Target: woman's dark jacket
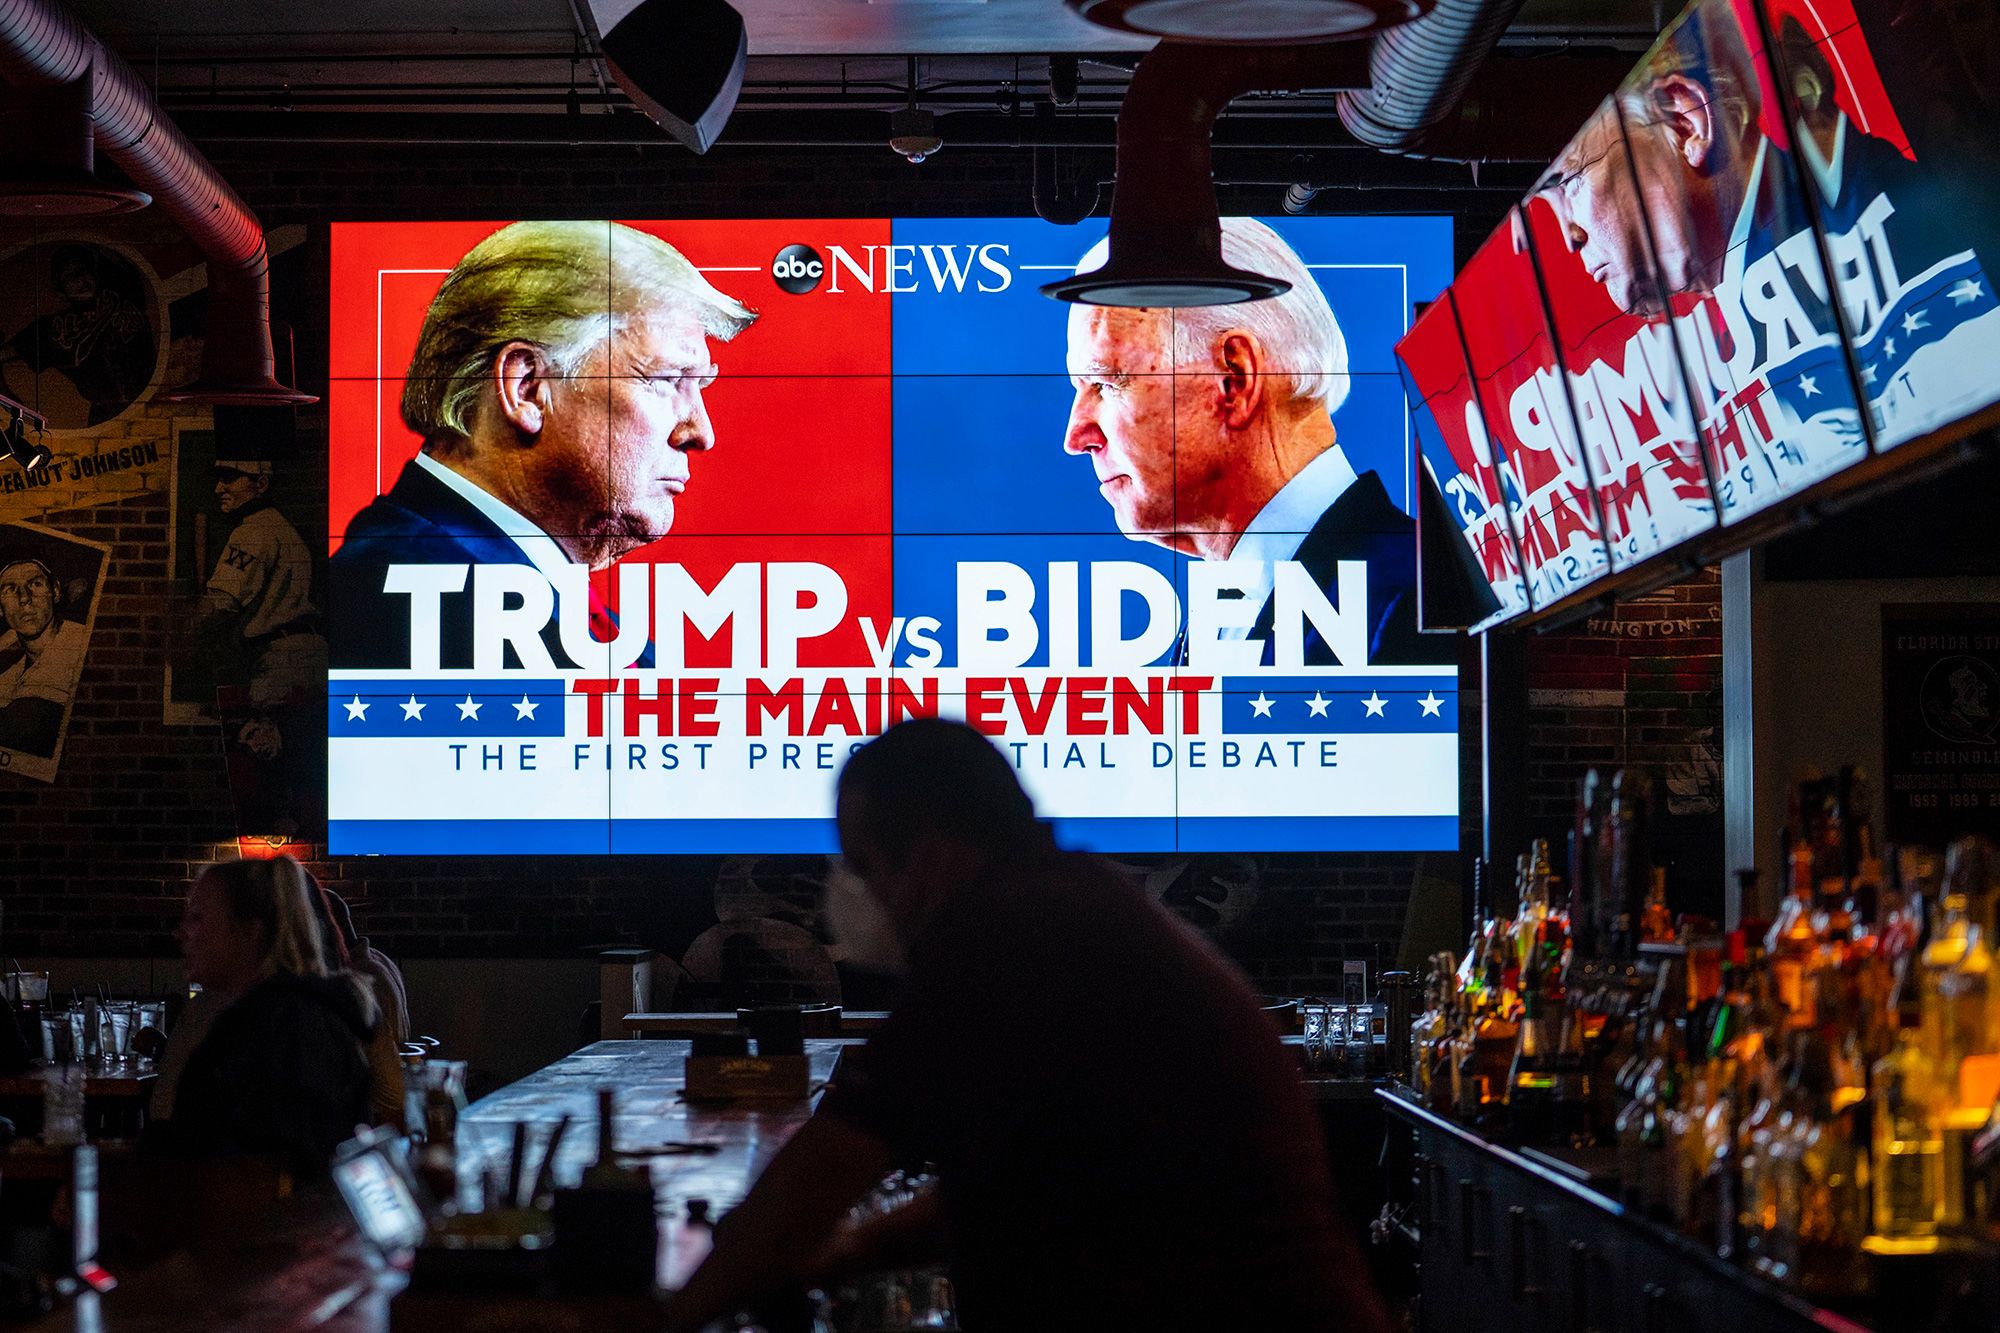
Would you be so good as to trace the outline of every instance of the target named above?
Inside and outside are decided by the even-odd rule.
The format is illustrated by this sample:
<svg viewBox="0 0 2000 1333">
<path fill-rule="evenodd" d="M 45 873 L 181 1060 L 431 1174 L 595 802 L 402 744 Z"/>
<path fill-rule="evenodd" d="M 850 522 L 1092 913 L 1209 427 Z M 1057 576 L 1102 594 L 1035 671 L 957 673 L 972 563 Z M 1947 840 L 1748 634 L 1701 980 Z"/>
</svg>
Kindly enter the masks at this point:
<svg viewBox="0 0 2000 1333">
<path fill-rule="evenodd" d="M 335 1149 L 370 1119 L 371 1076 L 366 1052 L 375 1019 L 361 988 L 350 974 L 315 979 L 281 973 L 259 982 L 218 1014 L 181 1074 L 171 1119 L 148 1132 L 151 1146 L 189 1157 L 257 1155 L 275 1159 L 299 1176 L 319 1175 L 325 1171 Z"/>
</svg>

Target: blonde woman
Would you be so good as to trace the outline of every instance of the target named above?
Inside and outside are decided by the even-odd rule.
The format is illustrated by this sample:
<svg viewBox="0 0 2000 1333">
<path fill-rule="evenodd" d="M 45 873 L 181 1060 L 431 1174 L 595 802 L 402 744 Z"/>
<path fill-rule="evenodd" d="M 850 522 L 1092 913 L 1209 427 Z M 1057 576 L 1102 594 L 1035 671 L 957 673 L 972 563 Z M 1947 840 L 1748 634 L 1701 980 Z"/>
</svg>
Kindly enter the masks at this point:
<svg viewBox="0 0 2000 1333">
<path fill-rule="evenodd" d="M 179 1075 L 171 1117 L 148 1132 L 153 1146 L 192 1157 L 258 1156 L 273 1159 L 298 1176 L 323 1173 L 335 1148 L 370 1118 L 372 1079 L 368 1049 L 379 1017 L 366 983 L 349 973 L 329 973 L 306 872 L 288 856 L 270 860 L 223 862 L 204 868 L 191 887 L 178 936 L 188 978 L 210 995 L 215 1015 Z"/>
</svg>

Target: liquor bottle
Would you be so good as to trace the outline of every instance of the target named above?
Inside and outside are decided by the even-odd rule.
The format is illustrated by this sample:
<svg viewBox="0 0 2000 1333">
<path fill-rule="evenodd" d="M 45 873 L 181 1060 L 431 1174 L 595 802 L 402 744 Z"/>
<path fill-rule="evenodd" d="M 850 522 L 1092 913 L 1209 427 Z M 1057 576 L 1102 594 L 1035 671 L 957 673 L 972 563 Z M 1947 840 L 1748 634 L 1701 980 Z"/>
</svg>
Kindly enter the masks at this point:
<svg viewBox="0 0 2000 1333">
<path fill-rule="evenodd" d="M 1760 1041 L 1745 1055 L 1744 1066 L 1750 1113 L 1741 1120 L 1737 1132 L 1738 1182 L 1738 1241 L 1743 1257 L 1761 1269 L 1771 1249 L 1777 1224 L 1777 1187 L 1774 1149 L 1783 1116 L 1780 1086 L 1774 1055 L 1766 1042 Z"/>
<path fill-rule="evenodd" d="M 1626 767 L 1613 778 L 1613 792 L 1608 817 L 1611 853 L 1610 906 L 1614 913 L 1610 930 L 1612 947 L 1619 956 L 1631 956 L 1638 944 L 1637 925 L 1643 906 L 1643 891 L 1650 878 L 1646 839 L 1650 783 L 1643 771 Z"/>
<path fill-rule="evenodd" d="M 1461 1014 L 1450 1048 L 1453 1115 L 1458 1119 L 1469 1124 L 1477 1122 L 1482 1114 L 1484 1101 L 1477 1058 L 1476 1015 L 1469 1004 Z"/>
<path fill-rule="evenodd" d="M 1425 975 L 1425 1005 L 1411 1020 L 1410 1065 L 1407 1075 L 1414 1090 L 1427 1105 L 1430 1099 L 1434 1049 L 1437 1038 L 1444 1029 L 1449 979 L 1455 972 L 1456 965 L 1447 952 L 1431 955 Z"/>
<path fill-rule="evenodd" d="M 1702 1121 L 1699 1170 L 1689 1228 L 1690 1233 L 1714 1246 L 1719 1255 L 1728 1258 L 1736 1255 L 1739 1248 L 1738 1218 L 1739 1212 L 1738 1191 L 1737 1120 L 1739 1101 L 1733 1082 L 1734 1070 L 1717 1069 L 1712 1083 L 1713 1097 Z"/>
<path fill-rule="evenodd" d="M 1613 1133 L 1617 1156 L 1620 1199 L 1629 1208 L 1644 1211 L 1644 1126 L 1647 1118 L 1656 1108 L 1658 1081 L 1664 1069 L 1664 1020 L 1646 1018 L 1641 1020 L 1640 1049 L 1633 1058 L 1638 1067 L 1629 1080 L 1630 1094 L 1616 1117 Z"/>
<path fill-rule="evenodd" d="M 1754 1266 L 1773 1280 L 1789 1283 L 1796 1278 L 1798 1261 L 1798 1225 L 1802 1191 L 1805 1121 L 1797 1090 L 1789 1087 L 1780 1093 L 1776 1118 L 1758 1131 L 1761 1168 L 1758 1198 L 1763 1226 L 1760 1249 Z"/>
<path fill-rule="evenodd" d="M 1692 1063 L 1679 1098 L 1666 1115 L 1667 1159 L 1665 1163 L 1666 1187 L 1665 1218 L 1683 1231 L 1704 1236 L 1713 1231 L 1713 1221 L 1698 1212 L 1707 1162 L 1705 1124 L 1715 1100 L 1711 1069 L 1704 1063 Z"/>
<path fill-rule="evenodd" d="M 1543 993 L 1538 985 L 1523 988 L 1523 1011 L 1504 1089 L 1510 1127 L 1514 1137 L 1531 1142 L 1546 1140 L 1552 1127 L 1556 1084 L 1553 1062 L 1557 1040 L 1554 1025 L 1560 1015 L 1545 1011 Z"/>
<path fill-rule="evenodd" d="M 1785 1012 L 1785 1025 L 1795 1029 L 1808 1028 L 1815 1022 L 1807 983 L 1820 940 L 1813 921 L 1814 898 L 1812 850 L 1804 837 L 1794 837 L 1789 851 L 1790 889 L 1765 939 L 1777 1001 Z"/>
<path fill-rule="evenodd" d="M 1922 955 L 1923 1028 L 1928 1042 L 1927 1052 L 1942 1079 L 1955 1081 L 1957 1070 L 1967 1057 L 1995 1051 L 1992 1017 L 1993 957 L 1977 918 L 1970 881 L 1964 874 L 1954 877 L 1948 869 L 1938 921 Z"/>
<path fill-rule="evenodd" d="M 1896 1048 L 1873 1067 L 1873 1226 L 1877 1234 L 1897 1241 L 1935 1236 L 1943 1208 L 1943 1142 L 1934 1069 L 1915 1029 L 1898 1031 Z"/>
<path fill-rule="evenodd" d="M 1676 935 L 1673 917 L 1666 900 L 1666 867 L 1653 867 L 1645 905 L 1641 916 L 1640 931 L 1642 941 L 1648 943 L 1672 943 Z"/>
<path fill-rule="evenodd" d="M 1881 948 L 1890 970 L 1891 983 L 1889 1005 L 1893 1010 L 1916 1009 L 1921 988 L 1921 955 L 1928 942 L 1929 904 L 1935 900 L 1939 865 L 1937 857 L 1922 848 L 1899 848 L 1891 863 L 1896 869 L 1882 912 Z"/>
<path fill-rule="evenodd" d="M 1448 992 L 1444 998 L 1444 1008 L 1429 1044 L 1427 1060 L 1427 1103 L 1432 1109 L 1447 1113 L 1452 1112 L 1456 1105 L 1454 1040 L 1460 1021 L 1462 998 Z"/>
<path fill-rule="evenodd" d="M 1597 900 L 1602 887 L 1595 877 L 1596 862 L 1595 845 L 1597 830 L 1602 814 L 1603 788 L 1598 772 L 1593 768 L 1586 772 L 1580 784 L 1569 842 L 1568 914 L 1571 934 L 1577 953 L 1586 958 L 1595 958 L 1600 951 L 1597 923 Z"/>
<path fill-rule="evenodd" d="M 1821 1034 L 1813 1032 L 1802 1039 L 1795 1071 L 1803 1117 L 1796 1130 L 1799 1147 L 1798 1170 L 1799 1203 L 1795 1224 L 1798 1286 L 1818 1302 L 1837 1301 L 1855 1295 L 1866 1271 L 1856 1261 L 1869 1219 L 1868 1158 L 1856 1140 L 1852 1114 L 1837 1111 L 1833 1103 L 1832 1064 Z"/>
<path fill-rule="evenodd" d="M 1686 1087 L 1686 1071 L 1675 1025 L 1663 1020 L 1665 1039 L 1664 1061 L 1654 1083 L 1646 1114 L 1642 1118 L 1639 1131 L 1642 1159 L 1640 1166 L 1642 1208 L 1646 1216 L 1669 1223 L 1676 1221 L 1676 1171 L 1678 1163 L 1674 1150 L 1674 1128 Z"/>
</svg>

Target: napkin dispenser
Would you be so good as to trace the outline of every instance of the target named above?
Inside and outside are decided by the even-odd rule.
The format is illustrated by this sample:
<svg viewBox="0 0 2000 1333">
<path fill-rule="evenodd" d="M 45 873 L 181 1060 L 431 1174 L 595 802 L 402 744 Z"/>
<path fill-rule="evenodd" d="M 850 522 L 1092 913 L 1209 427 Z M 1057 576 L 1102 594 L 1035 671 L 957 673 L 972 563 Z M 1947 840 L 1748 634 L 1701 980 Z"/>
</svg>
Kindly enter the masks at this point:
<svg viewBox="0 0 2000 1333">
<path fill-rule="evenodd" d="M 793 1008 L 789 1025 L 782 1019 L 760 1023 L 754 1015 L 752 1021 L 758 1045 L 753 1054 L 748 1035 L 740 1033 L 712 1034 L 695 1037 L 685 1068 L 685 1094 L 689 1101 L 804 1100 L 810 1093 L 810 1068 L 797 1027 L 798 1011 Z"/>
</svg>

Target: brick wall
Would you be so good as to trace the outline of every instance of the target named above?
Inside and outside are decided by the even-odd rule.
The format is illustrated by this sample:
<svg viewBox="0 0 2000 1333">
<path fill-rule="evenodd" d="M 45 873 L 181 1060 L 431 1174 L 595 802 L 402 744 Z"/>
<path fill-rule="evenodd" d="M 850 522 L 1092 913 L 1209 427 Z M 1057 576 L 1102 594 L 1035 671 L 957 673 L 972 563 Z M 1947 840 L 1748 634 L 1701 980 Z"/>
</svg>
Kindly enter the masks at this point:
<svg viewBox="0 0 2000 1333">
<path fill-rule="evenodd" d="M 78 689 L 60 774 L 51 785 L 0 773 L 0 844 L 10 848 L 0 880 L 6 954 L 140 957 L 173 953 L 170 934 L 191 869 L 235 850 L 219 727 L 162 723 L 162 672 L 173 613 L 168 545 L 170 496 L 162 492 L 50 518 L 52 527 L 113 545 L 94 642 Z M 531 160 L 529 150 L 306 150 L 217 150 L 213 159 L 268 224 L 307 223 L 307 245 L 280 263 L 276 313 L 298 329 L 300 378 L 310 389 L 324 376 L 324 229 L 328 219 L 460 216 L 1020 214 L 1029 211 L 1029 155 L 946 152 L 917 170 L 888 153 L 721 150 L 702 160 L 675 150 L 568 150 Z M 676 955 L 717 917 L 718 857 L 330 859 L 307 848 L 314 869 L 352 901 L 364 929 L 400 957 L 561 957 L 593 944 L 641 942 Z M 1455 856 L 1360 855 L 1205 858 L 1162 892 L 1240 958 L 1266 990 L 1288 994 L 1330 985 L 1344 958 L 1391 959 L 1400 939 L 1412 883 L 1420 871 L 1448 886 L 1459 877 Z M 1495 221 L 1493 197 L 1380 193 L 1341 196 L 1335 207 L 1462 212 L 1461 245 L 1476 243 Z M 199 299 L 178 306 L 171 383 L 192 377 L 201 313 Z M 301 413 L 302 467 L 324 469 L 324 415 Z M 175 409 L 151 404 L 124 428 L 162 436 Z M 1275 188 L 1253 194 L 1225 190 L 1225 208 L 1274 212 Z M 157 239 L 163 223 L 155 210 L 106 234 Z M 1463 715 L 1478 716 L 1470 679 Z M 1157 859 L 1142 867 L 1170 879 Z"/>
<path fill-rule="evenodd" d="M 1722 657 L 1719 570 L 1712 568 L 1560 632 L 1536 637 L 1529 644 L 1530 730 L 1527 805 L 1532 827 L 1559 851 L 1571 822 L 1578 783 L 1586 769 L 1596 767 L 1604 777 L 1627 765 L 1646 770 L 1657 790 L 1653 834 L 1655 858 L 1669 867 L 1670 899 L 1678 909 L 1719 915 L 1722 901 L 1721 726 Z"/>
</svg>

